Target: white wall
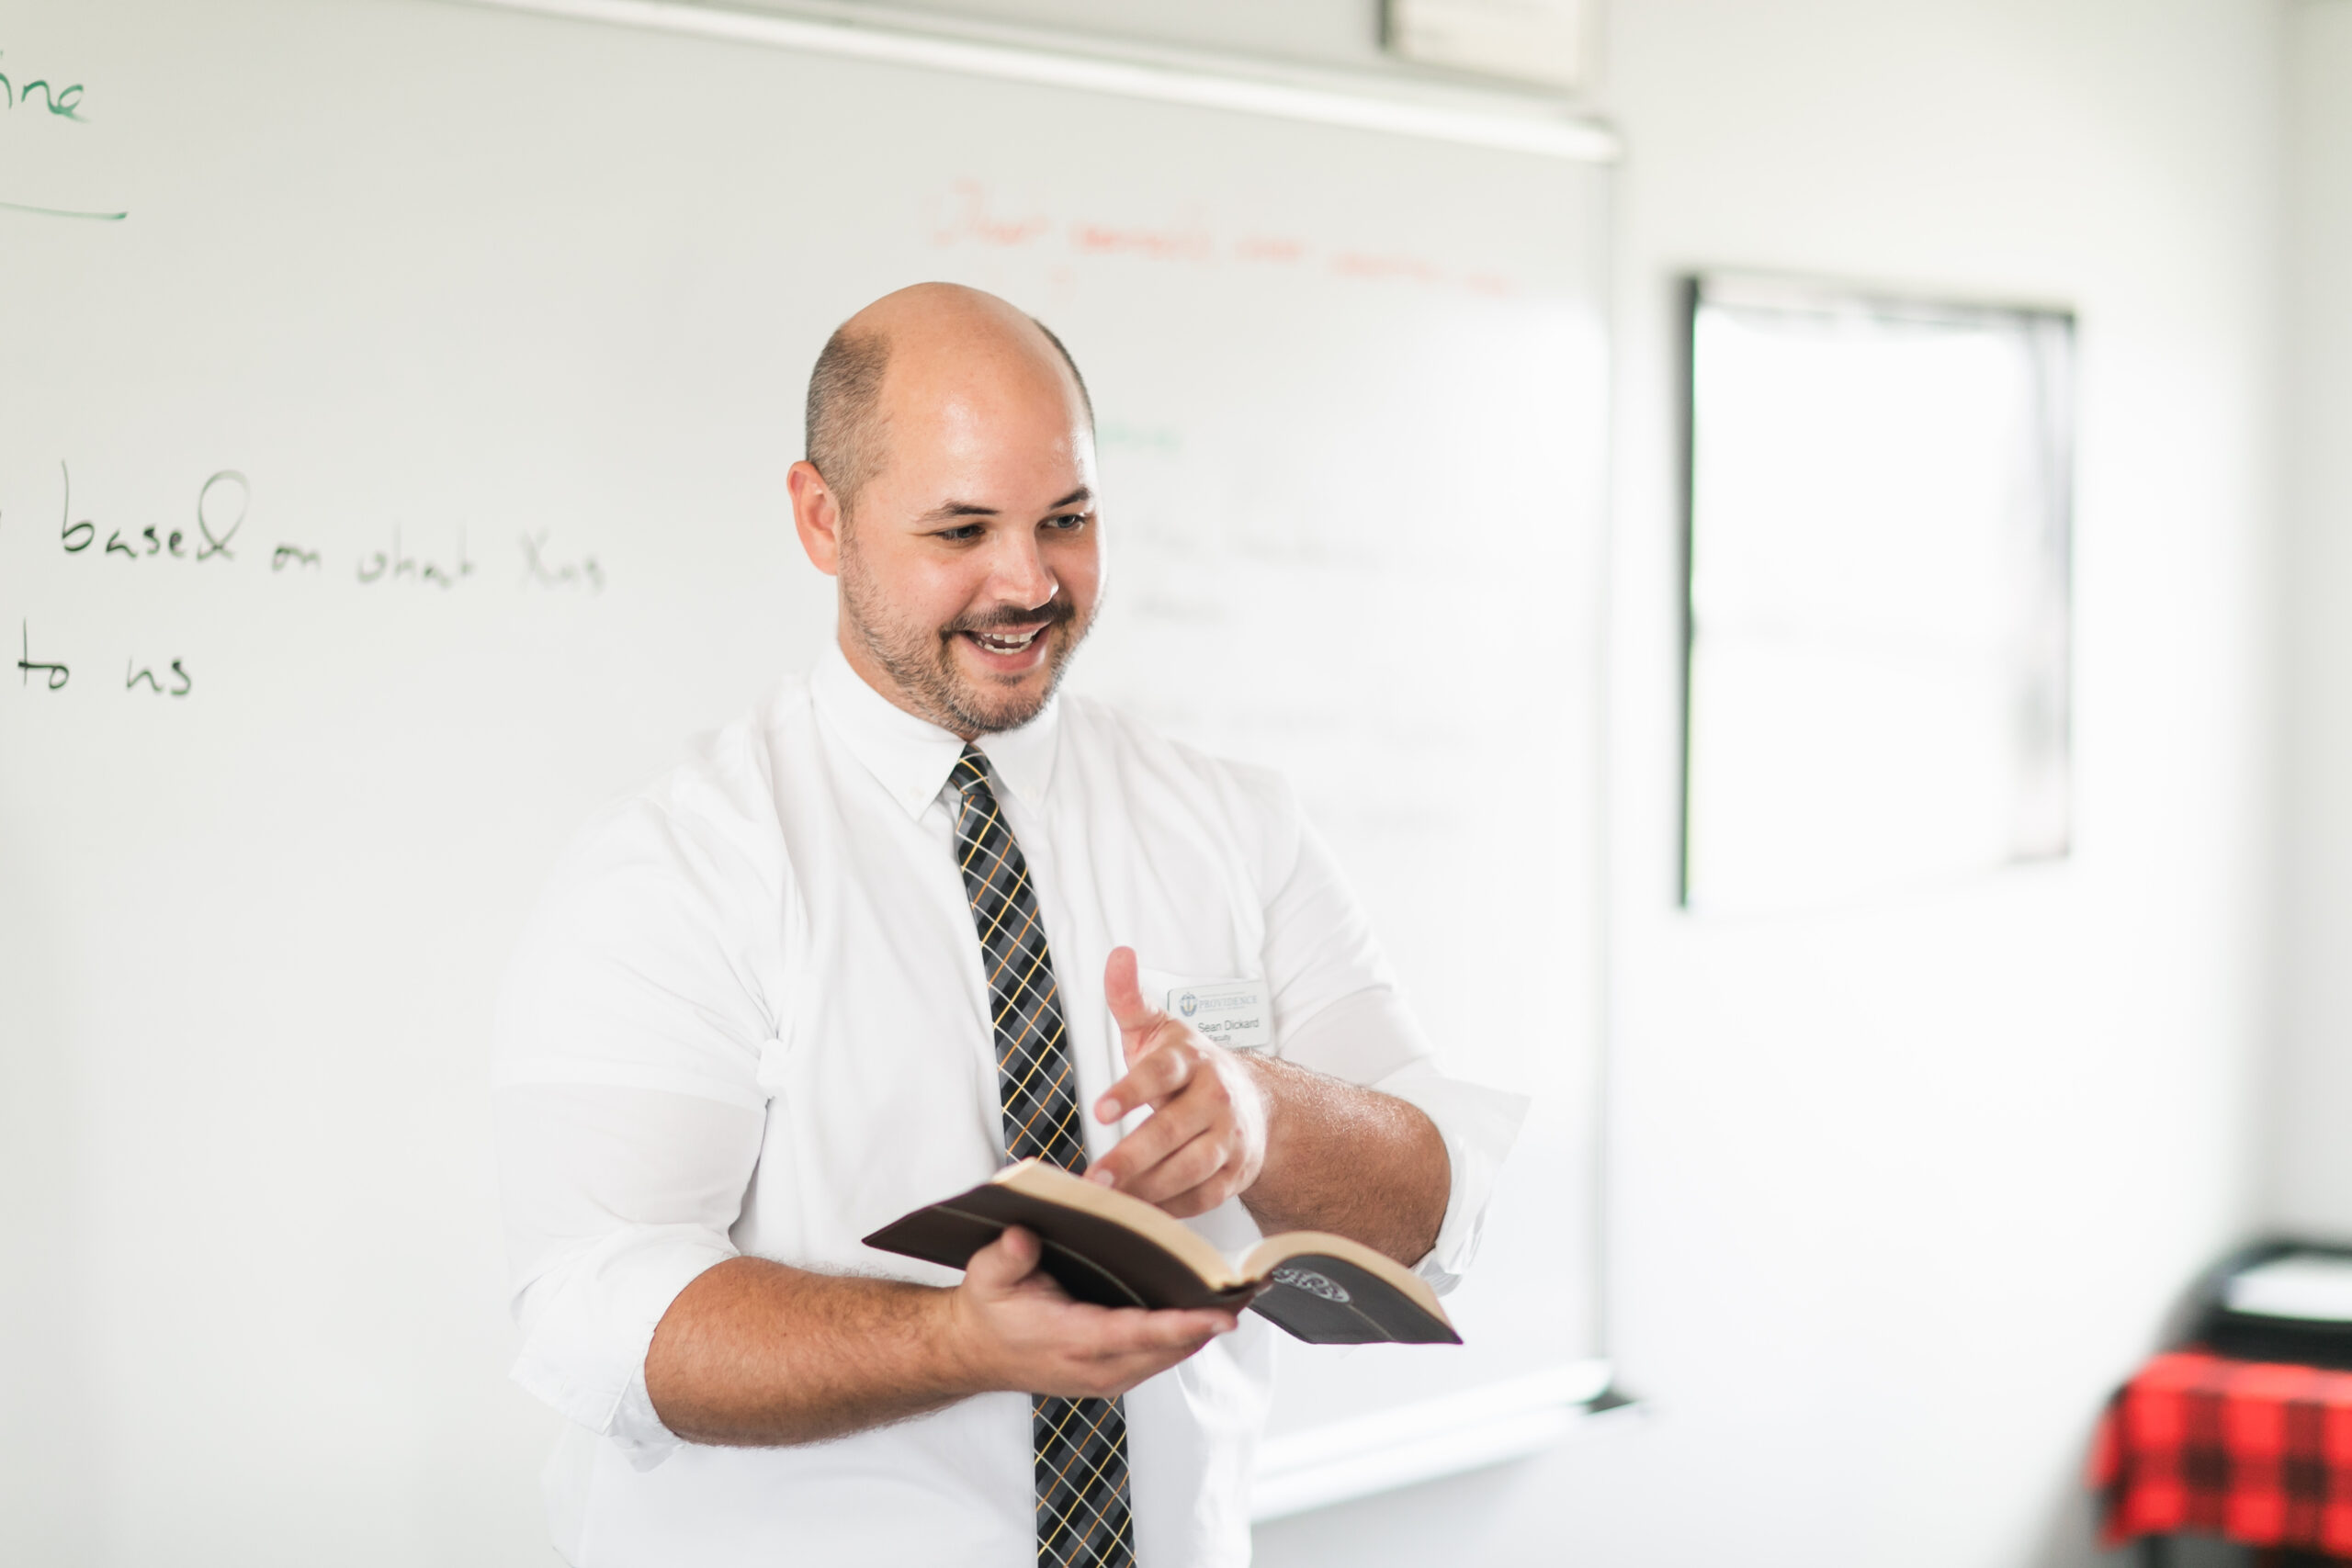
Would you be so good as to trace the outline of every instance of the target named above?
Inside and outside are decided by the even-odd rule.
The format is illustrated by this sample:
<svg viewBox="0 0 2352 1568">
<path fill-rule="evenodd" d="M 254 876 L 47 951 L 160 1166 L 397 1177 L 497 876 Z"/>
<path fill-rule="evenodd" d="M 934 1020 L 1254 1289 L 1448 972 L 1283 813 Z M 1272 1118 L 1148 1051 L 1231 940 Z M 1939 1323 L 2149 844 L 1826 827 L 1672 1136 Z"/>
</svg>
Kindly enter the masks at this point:
<svg viewBox="0 0 2352 1568">
<path fill-rule="evenodd" d="M 1614 1336 L 1630 1387 L 1657 1402 L 1651 1427 L 1459 1489 L 1498 1537 L 1560 1562 L 2009 1564 L 2088 1555 L 2080 1476 L 2089 1423 L 2184 1281 L 2249 1220 L 2266 996 L 2267 625 L 2281 9 L 2258 4 L 1624 0 L 1614 8 L 1610 106 L 1630 140 L 1623 211 L 1616 741 Z M 1669 271 L 1693 264 L 1757 265 L 2072 303 L 2080 310 L 2082 458 L 2077 493 L 2077 848 L 2070 863 L 1835 919 L 1709 925 L 1671 910 L 1675 640 Z"/>
<path fill-rule="evenodd" d="M 2344 434 L 2352 417 L 2352 6 L 2336 0 L 2307 0 L 2295 7 L 2289 101 L 2292 114 L 2289 301 L 2292 333 L 2286 426 L 2294 460 L 2290 471 L 2285 548 L 2294 570 L 2285 576 L 2282 868 L 2286 914 L 2282 937 L 2285 1009 L 2274 1175 L 2278 1212 L 2291 1225 L 2352 1237 L 2352 461 Z"/>
<path fill-rule="evenodd" d="M 1261 1555 L 1271 1565 L 1464 1561 L 1984 1564 L 2079 1561 L 2091 1551 L 2079 1478 L 2091 1419 L 2191 1274 L 2254 1220 L 2269 971 L 2267 627 L 2283 6 L 2238 1 L 1617 0 L 1603 107 L 1624 130 L 1615 750 L 1613 1340 L 1649 1419 L 1541 1460 L 1267 1528 Z M 2070 862 L 1831 919 L 1694 922 L 1673 909 L 1677 670 L 1671 275 L 1692 265 L 1776 267 L 1974 295 L 2069 301 L 2081 311 L 2077 851 Z"/>
</svg>

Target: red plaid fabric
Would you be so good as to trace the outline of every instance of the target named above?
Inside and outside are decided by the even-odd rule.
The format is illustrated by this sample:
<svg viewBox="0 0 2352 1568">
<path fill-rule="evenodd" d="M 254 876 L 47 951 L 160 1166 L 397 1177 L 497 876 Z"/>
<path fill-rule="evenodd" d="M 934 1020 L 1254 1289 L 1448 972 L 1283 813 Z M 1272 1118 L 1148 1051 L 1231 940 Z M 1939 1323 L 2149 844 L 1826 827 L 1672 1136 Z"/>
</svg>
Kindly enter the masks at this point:
<svg viewBox="0 0 2352 1568">
<path fill-rule="evenodd" d="M 2352 1372 L 2229 1359 L 2195 1349 L 2155 1356 L 2118 1393 L 2098 1426 L 2090 1477 L 2105 1499 L 2102 1538 L 2109 1547 L 2142 1535 L 2195 1531 L 2259 1547 L 2283 1547 L 2352 1558 Z"/>
</svg>

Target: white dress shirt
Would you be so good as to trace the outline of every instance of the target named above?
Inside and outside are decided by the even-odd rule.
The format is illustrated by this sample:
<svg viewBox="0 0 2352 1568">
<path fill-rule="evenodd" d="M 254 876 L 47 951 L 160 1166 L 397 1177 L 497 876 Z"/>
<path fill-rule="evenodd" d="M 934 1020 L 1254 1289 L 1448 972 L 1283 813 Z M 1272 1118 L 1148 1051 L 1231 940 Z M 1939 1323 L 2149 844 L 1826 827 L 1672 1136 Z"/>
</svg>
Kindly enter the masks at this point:
<svg viewBox="0 0 2352 1568">
<path fill-rule="evenodd" d="M 821 1444 L 761 1449 L 690 1445 L 665 1430 L 646 1395 L 643 1365 L 652 1329 L 677 1293 L 704 1269 L 741 1253 L 809 1269 L 951 1284 L 957 1273 L 864 1247 L 859 1238 L 910 1210 L 983 1180 L 1005 1161 L 988 988 L 967 897 L 956 869 L 946 779 L 963 743 L 885 700 L 831 649 L 816 671 L 699 745 L 691 760 L 599 815 L 557 868 L 512 964 L 496 1026 L 497 1139 L 523 1344 L 513 1376 L 571 1422 L 546 1476 L 557 1550 L 578 1568 L 948 1562 L 1028 1568 L 1036 1562 L 1029 1397 L 1006 1392 Z M 1442 1291 L 1464 1268 L 1524 1102 L 1438 1075 L 1352 896 L 1278 776 L 1169 743 L 1091 699 L 1062 697 L 1024 728 L 982 739 L 1042 909 L 1084 1108 L 1125 1072 L 1102 975 L 1114 946 L 1134 946 L 1152 1003 L 1178 986 L 1254 980 L 1267 987 L 1277 1055 L 1408 1100 L 1432 1117 L 1452 1161 L 1452 1194 L 1437 1245 L 1419 1269 Z M 1136 1547 L 1150 1568 L 1246 1563 L 1249 1472 L 1270 1389 L 1271 1324 L 1245 1312 L 1241 1328 L 1125 1395 Z M 1246 1248 L 1260 1235 L 1238 1200 L 1190 1223 L 1222 1249 Z M 1085 1117 L 1091 1158 L 1124 1134 Z"/>
</svg>

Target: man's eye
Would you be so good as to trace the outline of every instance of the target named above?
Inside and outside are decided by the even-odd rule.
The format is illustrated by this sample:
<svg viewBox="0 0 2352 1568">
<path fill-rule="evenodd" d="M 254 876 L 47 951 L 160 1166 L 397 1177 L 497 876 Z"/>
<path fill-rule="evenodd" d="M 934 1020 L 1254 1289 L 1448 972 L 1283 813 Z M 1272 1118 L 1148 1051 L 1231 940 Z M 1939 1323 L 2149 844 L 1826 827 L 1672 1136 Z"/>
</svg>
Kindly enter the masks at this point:
<svg viewBox="0 0 2352 1568">
<path fill-rule="evenodd" d="M 1046 526 L 1061 531 L 1076 531 L 1083 527 L 1090 519 L 1084 513 L 1060 515 L 1047 520 Z"/>
<path fill-rule="evenodd" d="M 935 536 L 950 542 L 968 542 L 981 536 L 984 531 L 978 525 L 965 525 L 938 531 Z"/>
</svg>

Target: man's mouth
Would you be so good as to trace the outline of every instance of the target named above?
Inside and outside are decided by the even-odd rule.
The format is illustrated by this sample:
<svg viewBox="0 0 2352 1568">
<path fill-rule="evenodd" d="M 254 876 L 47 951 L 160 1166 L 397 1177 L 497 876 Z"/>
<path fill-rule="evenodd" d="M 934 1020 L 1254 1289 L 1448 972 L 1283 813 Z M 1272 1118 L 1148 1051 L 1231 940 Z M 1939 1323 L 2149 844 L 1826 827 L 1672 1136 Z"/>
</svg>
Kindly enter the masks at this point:
<svg viewBox="0 0 2352 1568">
<path fill-rule="evenodd" d="M 951 636 L 967 641 L 973 652 L 966 658 L 978 660 L 980 670 L 1001 679 L 1022 681 L 1050 666 L 1056 656 L 1055 630 L 1075 619 L 1069 602 L 1056 598 L 1041 605 L 1016 610 L 1002 605 L 994 613 L 973 616 L 973 622 L 954 627 Z"/>
<path fill-rule="evenodd" d="M 1047 628 L 1047 625 L 1041 625 L 1018 633 L 992 631 L 972 631 L 965 634 L 985 650 L 1002 655 L 1017 654 L 1028 649 Z"/>
</svg>

